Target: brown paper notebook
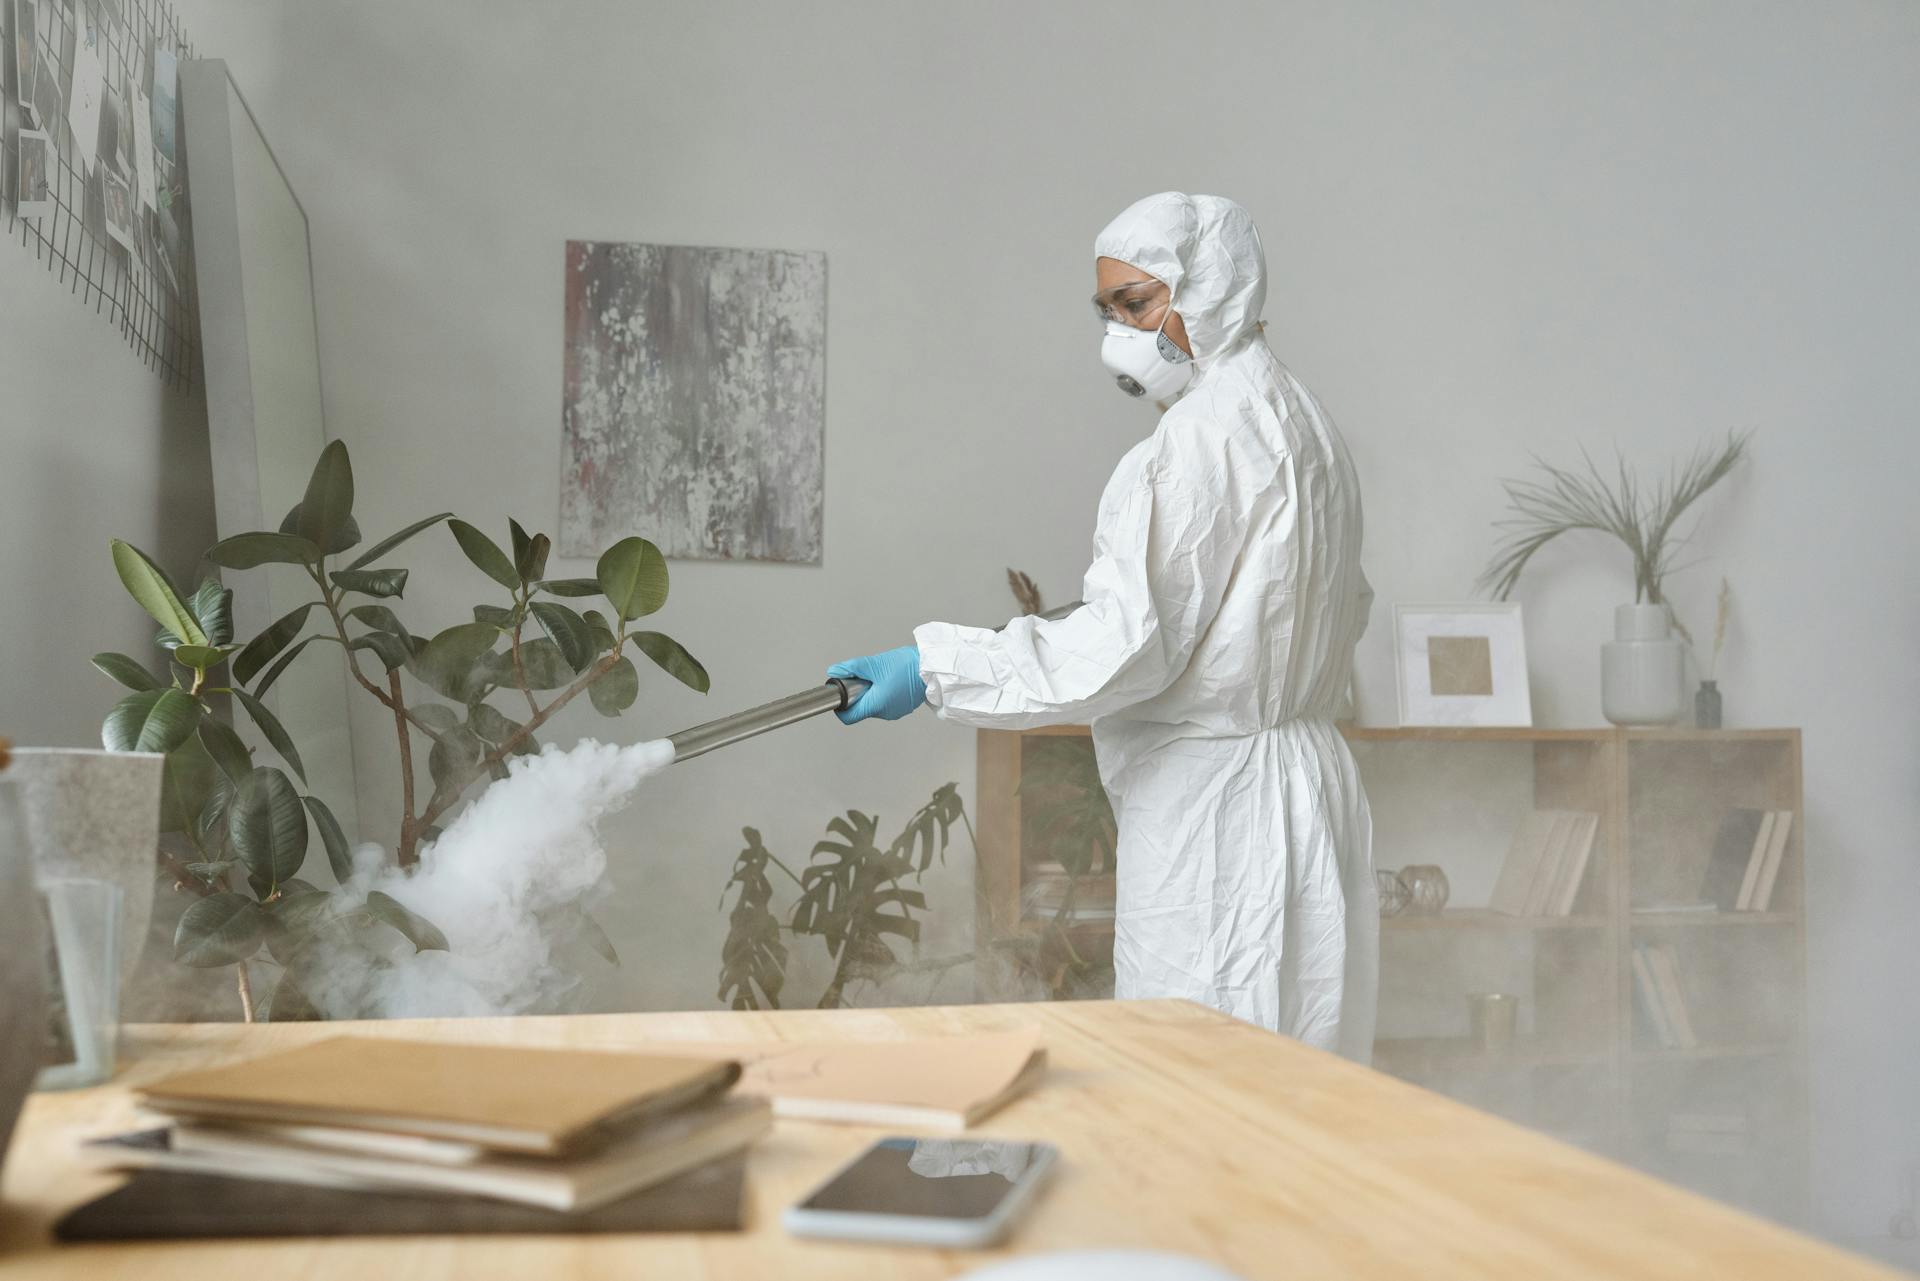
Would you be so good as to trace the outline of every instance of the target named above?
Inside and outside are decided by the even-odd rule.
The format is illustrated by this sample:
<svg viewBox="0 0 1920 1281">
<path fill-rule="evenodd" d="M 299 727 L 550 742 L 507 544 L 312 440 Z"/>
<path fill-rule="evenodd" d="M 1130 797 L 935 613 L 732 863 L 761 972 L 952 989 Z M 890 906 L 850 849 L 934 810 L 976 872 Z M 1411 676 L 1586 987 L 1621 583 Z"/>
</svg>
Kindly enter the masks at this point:
<svg viewBox="0 0 1920 1281">
<path fill-rule="evenodd" d="M 227 1066 L 176 1074 L 144 1088 L 144 1103 L 155 1110 L 177 1116 L 342 1126 L 472 1142 L 503 1151 L 551 1155 L 587 1147 L 608 1133 L 724 1090 L 740 1075 L 737 1063 L 639 1054 L 421 1042 L 339 1036 L 303 1048 Z"/>
<path fill-rule="evenodd" d="M 314 1187 L 157 1170 L 137 1172 L 122 1188 L 72 1210 L 55 1224 L 54 1236 L 61 1241 L 286 1237 L 500 1234 L 556 1234 L 729 1231 L 741 1228 L 745 1155 L 739 1153 L 595 1210 L 573 1214 L 473 1197 Z"/>
<path fill-rule="evenodd" d="M 776 1117 L 890 1126 L 914 1130 L 960 1131 L 981 1120 L 1033 1086 L 1046 1071 L 1047 1055 L 1034 1032 L 902 1041 L 801 1045 L 769 1053 L 736 1046 L 747 1061 L 737 1091 L 770 1099 Z"/>
</svg>

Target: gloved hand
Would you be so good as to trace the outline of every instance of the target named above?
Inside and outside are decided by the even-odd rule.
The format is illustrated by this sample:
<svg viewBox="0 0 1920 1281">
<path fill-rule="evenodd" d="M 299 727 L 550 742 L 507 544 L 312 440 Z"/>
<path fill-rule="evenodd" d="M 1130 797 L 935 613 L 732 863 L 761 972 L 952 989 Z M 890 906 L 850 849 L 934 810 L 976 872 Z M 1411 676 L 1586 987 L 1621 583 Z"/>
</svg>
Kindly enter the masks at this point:
<svg viewBox="0 0 1920 1281">
<path fill-rule="evenodd" d="M 828 670 L 828 677 L 857 677 L 870 683 L 870 687 L 847 708 L 835 713 L 842 722 L 850 725 L 870 717 L 897 720 L 911 713 L 926 701 L 926 687 L 920 673 L 920 657 L 917 646 L 909 645 L 878 654 L 837 663 Z"/>
</svg>

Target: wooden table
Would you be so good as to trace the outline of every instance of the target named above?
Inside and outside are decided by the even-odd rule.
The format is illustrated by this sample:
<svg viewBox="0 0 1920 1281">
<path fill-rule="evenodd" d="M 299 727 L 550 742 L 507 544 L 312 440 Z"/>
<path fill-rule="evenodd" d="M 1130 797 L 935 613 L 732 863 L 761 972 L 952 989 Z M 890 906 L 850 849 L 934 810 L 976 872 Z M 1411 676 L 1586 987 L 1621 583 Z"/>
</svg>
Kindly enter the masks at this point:
<svg viewBox="0 0 1920 1281">
<path fill-rule="evenodd" d="M 283 1281 L 287 1279 L 678 1278 L 946 1277 L 986 1263 L 993 1255 L 798 1242 L 780 1231 L 778 1213 L 879 1131 L 783 1121 L 749 1159 L 749 1230 L 731 1234 L 589 1237 L 382 1238 L 55 1247 L 47 1227 L 60 1212 L 111 1187 L 112 1178 L 81 1171 L 68 1155 L 76 1136 L 125 1124 L 133 1112 L 128 1086 L 185 1067 L 288 1048 L 337 1032 L 542 1045 L 656 1049 L 676 1041 L 871 1039 L 1038 1027 L 1054 1064 L 1041 1089 L 991 1118 L 978 1133 L 1051 1139 L 1065 1161 L 1013 1239 L 1013 1252 L 1100 1246 L 1158 1247 L 1206 1257 L 1247 1278 L 1725 1278 L 1844 1281 L 1898 1274 L 1387 1077 L 1183 1002 L 1084 1003 L 865 1011 L 655 1014 L 335 1024 L 137 1026 L 128 1030 L 121 1078 L 97 1090 L 33 1097 L 24 1113 L 5 1172 L 0 1269 L 12 1281 L 38 1277 Z"/>
</svg>

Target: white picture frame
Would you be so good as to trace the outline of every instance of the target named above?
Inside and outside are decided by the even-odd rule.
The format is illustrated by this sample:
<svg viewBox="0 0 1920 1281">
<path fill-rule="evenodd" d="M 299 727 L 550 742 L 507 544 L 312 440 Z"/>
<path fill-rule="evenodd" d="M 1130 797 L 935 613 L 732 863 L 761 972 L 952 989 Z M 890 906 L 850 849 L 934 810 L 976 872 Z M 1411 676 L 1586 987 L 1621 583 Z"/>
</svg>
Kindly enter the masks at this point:
<svg viewBox="0 0 1920 1281">
<path fill-rule="evenodd" d="M 1518 602 L 1476 603 L 1398 604 L 1394 607 L 1397 692 L 1400 725 L 1410 727 L 1531 727 L 1533 722 L 1522 611 Z"/>
</svg>

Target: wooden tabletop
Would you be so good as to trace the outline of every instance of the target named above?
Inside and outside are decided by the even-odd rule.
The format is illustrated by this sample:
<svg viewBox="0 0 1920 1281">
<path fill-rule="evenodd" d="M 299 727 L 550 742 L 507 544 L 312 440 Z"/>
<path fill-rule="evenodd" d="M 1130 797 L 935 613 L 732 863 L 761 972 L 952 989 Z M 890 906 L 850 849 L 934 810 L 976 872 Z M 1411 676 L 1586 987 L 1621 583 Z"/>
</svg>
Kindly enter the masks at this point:
<svg viewBox="0 0 1920 1281">
<path fill-rule="evenodd" d="M 1053 1069 L 1039 1089 L 980 1126 L 979 1134 L 1049 1139 L 1062 1149 L 1063 1164 L 1011 1241 L 1011 1254 L 1070 1247 L 1148 1247 L 1193 1253 L 1248 1278 L 1683 1278 L 1894 1280 L 1898 1274 L 1390 1078 L 1183 1002 L 1092 1002 L 868 1011 L 654 1014 L 336 1024 L 134 1026 L 124 1035 L 122 1075 L 109 1087 L 30 1099 L 5 1168 L 0 1267 L 11 1281 L 40 1277 L 196 1281 L 403 1277 L 410 1281 L 474 1281 L 485 1278 L 930 1278 L 957 1275 L 1000 1255 L 799 1242 L 781 1232 L 778 1213 L 880 1131 L 783 1121 L 749 1158 L 748 1227 L 744 1233 L 583 1237 L 441 1237 L 53 1246 L 47 1227 L 61 1212 L 112 1187 L 112 1177 L 82 1172 L 69 1156 L 76 1137 L 124 1125 L 133 1116 L 128 1086 L 186 1067 L 284 1049 L 348 1029 L 360 1034 L 588 1047 L 657 1049 L 676 1041 L 872 1040 L 1037 1027 L 1050 1051 Z"/>
</svg>

